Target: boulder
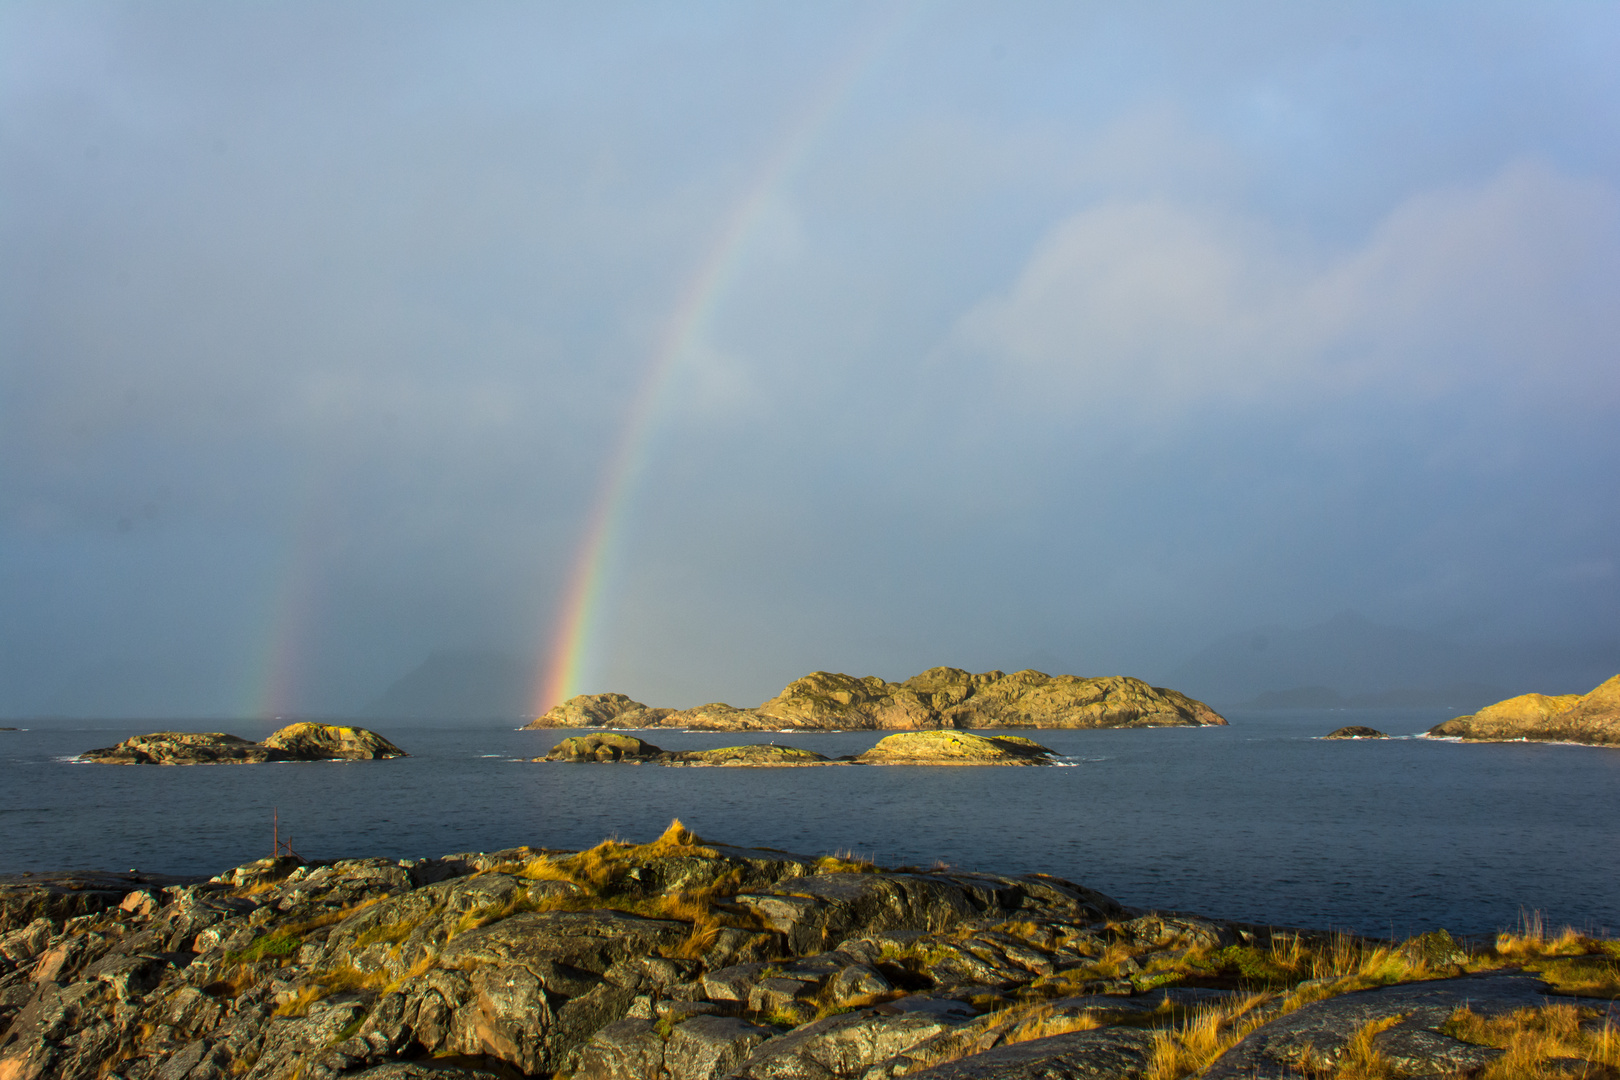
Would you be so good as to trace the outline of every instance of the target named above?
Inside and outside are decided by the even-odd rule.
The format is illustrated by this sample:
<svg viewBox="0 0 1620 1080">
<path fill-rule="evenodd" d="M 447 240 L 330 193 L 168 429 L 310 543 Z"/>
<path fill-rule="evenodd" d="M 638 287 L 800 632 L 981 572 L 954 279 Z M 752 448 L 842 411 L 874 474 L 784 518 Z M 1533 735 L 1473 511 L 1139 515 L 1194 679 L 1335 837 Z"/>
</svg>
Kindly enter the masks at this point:
<svg viewBox="0 0 1620 1080">
<path fill-rule="evenodd" d="M 1134 1080 L 1145 1075 L 1153 1053 L 1153 1037 L 1150 1031 L 1121 1027 L 1111 1027 L 1095 1030 L 1064 1033 L 1003 1046 L 904 1075 L 921 1080 Z"/>
<path fill-rule="evenodd" d="M 983 736 L 955 730 L 907 732 L 884 737 L 870 750 L 856 757 L 857 762 L 870 765 L 916 765 L 939 766 L 990 765 L 1048 765 L 1056 752 L 1031 740 L 1014 736 Z"/>
<path fill-rule="evenodd" d="M 1327 739 L 1382 739 L 1389 738 L 1387 734 L 1370 727 L 1355 725 L 1350 725 L 1335 730 L 1323 737 Z"/>
<path fill-rule="evenodd" d="M 381 736 L 364 728 L 301 722 L 277 730 L 258 744 L 227 733 L 162 732 L 132 737 L 112 747 L 88 751 L 78 756 L 80 761 L 98 763 L 179 765 L 331 760 L 335 759 L 364 760 L 408 757 L 405 752 Z"/>
<path fill-rule="evenodd" d="M 737 1080 L 855 1080 L 868 1069 L 936 1035 L 966 1018 L 960 1014 L 953 1015 L 932 1011 L 905 1012 L 893 1007 L 878 1007 L 832 1015 L 799 1026 L 787 1033 L 763 1043 L 729 1075 Z"/>
<path fill-rule="evenodd" d="M 1585 695 L 1559 695 L 1525 694 L 1490 705 L 1474 714 L 1446 721 L 1430 729 L 1429 736 L 1461 738 L 1470 741 L 1554 741 L 1604 745 L 1620 745 L 1620 675 L 1616 675 Z"/>
</svg>

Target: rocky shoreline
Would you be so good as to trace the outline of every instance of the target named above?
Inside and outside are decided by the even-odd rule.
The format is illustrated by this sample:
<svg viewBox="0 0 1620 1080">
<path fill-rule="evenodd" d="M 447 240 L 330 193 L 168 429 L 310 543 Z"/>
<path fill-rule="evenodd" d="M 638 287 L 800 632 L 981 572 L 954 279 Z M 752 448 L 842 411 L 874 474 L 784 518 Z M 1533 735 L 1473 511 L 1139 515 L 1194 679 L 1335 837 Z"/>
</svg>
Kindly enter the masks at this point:
<svg viewBox="0 0 1620 1080">
<path fill-rule="evenodd" d="M 1571 934 L 1461 944 L 1439 930 L 1399 944 L 1130 908 L 1085 886 L 1040 874 L 1009 876 L 939 867 L 883 869 L 855 860 L 704 842 L 677 824 L 650 844 L 605 843 L 581 853 L 527 848 L 428 859 L 260 860 L 200 882 L 121 874 L 10 878 L 0 883 L 0 1077 L 4 1080 L 331 1080 L 463 1080 L 561 1076 L 581 1080 L 960 1080 L 1473 1074 L 1520 1061 L 1526 1032 L 1559 1031 L 1531 1048 L 1543 1065 L 1612 1078 L 1617 1064 L 1602 1025 L 1620 1023 L 1619 943 Z"/>
<path fill-rule="evenodd" d="M 1085 678 L 1027 670 L 1009 674 L 996 670 L 976 675 L 956 668 L 935 667 L 900 683 L 819 671 L 790 683 L 779 695 L 749 710 L 717 702 L 685 710 L 651 707 L 618 693 L 579 695 L 553 707 L 525 727 L 532 729 L 567 728 L 674 728 L 692 730 L 913 730 L 1015 727 L 1050 728 L 1094 728 L 1222 725 L 1227 721 L 1207 705 L 1174 691 L 1127 677 Z"/>
</svg>

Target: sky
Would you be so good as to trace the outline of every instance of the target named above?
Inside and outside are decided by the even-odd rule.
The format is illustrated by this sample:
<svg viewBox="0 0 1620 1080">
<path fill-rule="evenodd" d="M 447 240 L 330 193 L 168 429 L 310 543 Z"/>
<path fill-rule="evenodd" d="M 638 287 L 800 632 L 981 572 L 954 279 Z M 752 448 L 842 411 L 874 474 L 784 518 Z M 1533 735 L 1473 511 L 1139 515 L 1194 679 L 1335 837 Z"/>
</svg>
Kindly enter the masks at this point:
<svg viewBox="0 0 1620 1080">
<path fill-rule="evenodd" d="M 937 664 L 1168 679 L 1208 644 L 1257 626 L 1308 627 L 1340 613 L 1488 647 L 1586 656 L 1593 681 L 1620 668 L 1620 33 L 1620 8 L 1602 3 L 457 3 L 6 3 L 0 4 L 0 715 L 249 716 L 353 712 L 436 652 L 498 651 L 530 669 L 536 708 L 562 693 L 620 691 L 654 704 L 755 703 L 816 668 L 900 679 Z"/>
</svg>

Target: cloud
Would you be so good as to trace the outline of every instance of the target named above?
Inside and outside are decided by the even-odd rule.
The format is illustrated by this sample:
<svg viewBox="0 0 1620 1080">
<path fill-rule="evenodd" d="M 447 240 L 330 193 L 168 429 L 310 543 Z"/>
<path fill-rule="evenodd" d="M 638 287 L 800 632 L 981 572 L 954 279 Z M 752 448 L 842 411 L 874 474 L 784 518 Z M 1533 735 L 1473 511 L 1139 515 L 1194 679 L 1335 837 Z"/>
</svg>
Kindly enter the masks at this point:
<svg viewBox="0 0 1620 1080">
<path fill-rule="evenodd" d="M 1474 390 L 1522 395 L 1563 406 L 1611 405 L 1620 399 L 1620 375 L 1613 361 L 1620 330 L 1620 199 L 1609 185 L 1568 176 L 1538 162 L 1517 162 L 1479 186 L 1419 194 L 1402 202 L 1354 250 L 1323 255 L 1262 219 L 1165 199 L 1103 202 L 1065 219 L 1045 236 L 1007 291 L 978 303 L 956 326 L 952 344 L 1051 390 L 1056 407 L 1099 396 L 1157 409 L 1206 402 L 1295 403 L 1324 395 L 1365 392 L 1434 398 Z"/>
</svg>

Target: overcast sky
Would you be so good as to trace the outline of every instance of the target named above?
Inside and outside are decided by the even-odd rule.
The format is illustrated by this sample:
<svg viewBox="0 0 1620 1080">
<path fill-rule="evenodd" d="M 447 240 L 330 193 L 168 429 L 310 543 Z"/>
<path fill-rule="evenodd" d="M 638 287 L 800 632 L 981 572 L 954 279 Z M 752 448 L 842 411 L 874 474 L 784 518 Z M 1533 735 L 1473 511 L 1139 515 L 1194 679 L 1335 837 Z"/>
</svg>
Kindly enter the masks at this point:
<svg viewBox="0 0 1620 1080">
<path fill-rule="evenodd" d="M 1377 622 L 1486 640 L 1604 649 L 1620 638 L 1620 7 L 1603 3 L 937 4 L 52 3 L 0 6 L 0 714 L 85 710 L 86 692 L 120 695 L 128 712 L 225 715 L 353 710 L 438 649 L 495 649 L 536 663 L 554 650 L 583 543 L 618 480 L 581 685 L 667 705 L 757 702 L 812 668 L 902 678 L 932 664 L 1165 677 L 1211 640 L 1258 625 L 1306 626 L 1350 607 Z"/>
</svg>

